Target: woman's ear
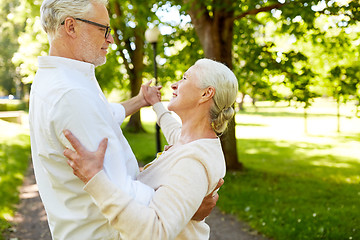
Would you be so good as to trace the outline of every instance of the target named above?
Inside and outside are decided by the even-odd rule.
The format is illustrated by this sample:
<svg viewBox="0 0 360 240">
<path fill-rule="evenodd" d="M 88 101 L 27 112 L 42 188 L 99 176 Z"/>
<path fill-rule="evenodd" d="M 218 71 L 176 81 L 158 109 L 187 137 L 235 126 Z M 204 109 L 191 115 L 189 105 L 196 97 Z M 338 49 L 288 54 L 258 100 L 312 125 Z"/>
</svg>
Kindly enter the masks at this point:
<svg viewBox="0 0 360 240">
<path fill-rule="evenodd" d="M 205 102 L 211 99 L 212 99 L 215 94 L 216 91 L 214 87 L 212 86 L 210 86 L 205 89 L 204 90 L 201 100 L 201 102 Z"/>
</svg>

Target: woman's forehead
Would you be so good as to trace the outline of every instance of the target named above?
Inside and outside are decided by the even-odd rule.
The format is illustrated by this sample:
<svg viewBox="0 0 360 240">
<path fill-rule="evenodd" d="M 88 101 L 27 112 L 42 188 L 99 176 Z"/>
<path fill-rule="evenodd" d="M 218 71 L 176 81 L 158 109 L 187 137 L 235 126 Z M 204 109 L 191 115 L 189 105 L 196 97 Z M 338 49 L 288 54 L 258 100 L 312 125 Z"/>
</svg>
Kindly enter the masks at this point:
<svg viewBox="0 0 360 240">
<path fill-rule="evenodd" d="M 198 69 L 198 67 L 194 65 L 192 65 L 184 74 L 184 76 L 196 75 L 195 74 Z"/>
</svg>

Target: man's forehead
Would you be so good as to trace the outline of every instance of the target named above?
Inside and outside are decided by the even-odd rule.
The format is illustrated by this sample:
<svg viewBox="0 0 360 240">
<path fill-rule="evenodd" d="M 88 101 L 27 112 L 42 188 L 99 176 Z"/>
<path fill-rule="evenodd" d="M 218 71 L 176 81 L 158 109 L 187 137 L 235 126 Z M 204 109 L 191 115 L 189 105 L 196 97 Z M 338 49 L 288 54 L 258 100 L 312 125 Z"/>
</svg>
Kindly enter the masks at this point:
<svg viewBox="0 0 360 240">
<path fill-rule="evenodd" d="M 90 16 L 96 18 L 98 20 L 102 21 L 108 25 L 110 21 L 108 11 L 105 5 L 98 3 L 92 3 L 93 7 L 93 14 L 92 12 Z"/>
</svg>

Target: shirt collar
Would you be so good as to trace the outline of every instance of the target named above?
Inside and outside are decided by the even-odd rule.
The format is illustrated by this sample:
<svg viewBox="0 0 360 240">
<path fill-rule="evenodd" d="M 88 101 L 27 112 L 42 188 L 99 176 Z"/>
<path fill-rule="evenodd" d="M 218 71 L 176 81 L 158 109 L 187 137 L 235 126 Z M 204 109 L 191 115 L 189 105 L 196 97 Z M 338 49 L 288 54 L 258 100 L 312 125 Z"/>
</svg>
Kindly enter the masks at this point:
<svg viewBox="0 0 360 240">
<path fill-rule="evenodd" d="M 84 73 L 85 74 L 90 74 L 88 73 L 94 74 L 95 72 L 95 67 L 93 64 L 68 58 L 61 57 L 55 56 L 39 56 L 38 58 L 39 64 L 39 68 L 63 67 L 74 69 L 75 69 Z"/>
</svg>

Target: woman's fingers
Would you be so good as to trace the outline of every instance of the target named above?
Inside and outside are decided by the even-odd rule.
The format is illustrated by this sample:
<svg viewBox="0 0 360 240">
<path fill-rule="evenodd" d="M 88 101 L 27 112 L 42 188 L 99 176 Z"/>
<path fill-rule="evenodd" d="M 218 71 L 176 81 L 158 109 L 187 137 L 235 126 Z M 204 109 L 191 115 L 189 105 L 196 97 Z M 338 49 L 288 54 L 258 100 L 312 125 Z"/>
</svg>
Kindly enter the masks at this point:
<svg viewBox="0 0 360 240">
<path fill-rule="evenodd" d="M 223 185 L 224 181 L 222 178 L 218 181 L 218 182 L 217 186 L 215 188 L 209 195 L 215 196 L 217 194 L 217 190 Z"/>
</svg>

